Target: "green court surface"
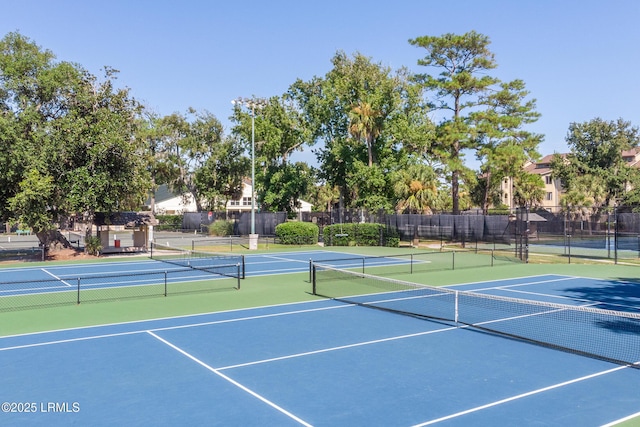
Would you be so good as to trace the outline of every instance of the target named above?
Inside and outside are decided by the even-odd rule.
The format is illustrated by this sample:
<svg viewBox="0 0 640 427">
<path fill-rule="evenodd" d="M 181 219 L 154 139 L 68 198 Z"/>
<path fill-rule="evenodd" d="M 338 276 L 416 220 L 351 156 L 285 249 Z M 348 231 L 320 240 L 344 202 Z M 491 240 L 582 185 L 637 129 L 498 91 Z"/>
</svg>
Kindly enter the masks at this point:
<svg viewBox="0 0 640 427">
<path fill-rule="evenodd" d="M 312 300 L 320 297 L 312 295 L 308 272 L 248 277 L 242 281 L 242 288 L 238 291 L 233 290 L 104 302 L 6 312 L 0 313 L 0 336 L 48 330 L 176 316 Z M 393 273 L 393 278 L 436 286 L 449 285 L 544 274 L 556 274 L 621 280 L 640 281 L 640 268 L 631 266 L 598 264 L 587 265 L 567 264 L 526 264 L 511 262 L 501 263 L 491 268 L 483 259 L 483 267 L 471 266 L 466 268 L 461 261 L 463 257 L 458 254 L 456 270 L 419 271 L 413 274 L 403 273 Z M 340 249 L 348 256 L 352 254 L 375 256 L 412 253 L 409 249 L 356 247 Z M 384 269 L 379 267 L 370 273 L 384 275 Z M 101 262 L 112 262 L 114 258 L 105 258 Z M 28 263 L 29 268 L 41 264 Z M 436 254 L 436 258 L 443 258 L 441 254 Z M 447 254 L 446 263 L 450 262 Z"/>
</svg>

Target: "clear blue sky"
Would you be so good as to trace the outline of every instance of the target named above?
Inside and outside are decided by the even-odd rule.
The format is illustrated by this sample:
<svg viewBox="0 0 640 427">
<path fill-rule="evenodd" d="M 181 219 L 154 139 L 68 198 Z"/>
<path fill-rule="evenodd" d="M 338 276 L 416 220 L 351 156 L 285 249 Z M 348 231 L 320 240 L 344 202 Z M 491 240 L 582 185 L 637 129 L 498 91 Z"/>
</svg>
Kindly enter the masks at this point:
<svg viewBox="0 0 640 427">
<path fill-rule="evenodd" d="M 228 128 L 232 107 L 230 101 L 238 97 L 281 95 L 298 78 L 306 80 L 316 75 L 321 77 L 331 68 L 330 60 L 336 51 L 359 52 L 395 69 L 404 66 L 414 71 L 427 70 L 415 64 L 424 52 L 408 43 L 408 39 L 425 35 L 460 34 L 473 30 L 489 36 L 498 67 L 492 74 L 505 81 L 517 78 L 524 80 L 542 115 L 539 121 L 528 129 L 545 135 L 545 141 L 540 147 L 541 154 L 566 151 L 565 137 L 570 122 L 583 122 L 598 117 L 608 120 L 622 118 L 640 127 L 640 0 L 476 0 L 438 1 L 426 0 L 366 1 L 332 0 L 314 1 L 116 0 L 102 1 L 80 0 L 5 0 L 0 7 L 0 34 L 18 31 L 54 53 L 59 60 L 77 62 L 98 76 L 105 65 L 120 70 L 119 83 L 131 88 L 134 96 L 161 115 L 185 111 L 190 107 L 211 112 Z M 308 148 L 305 157 L 313 158 Z"/>
</svg>

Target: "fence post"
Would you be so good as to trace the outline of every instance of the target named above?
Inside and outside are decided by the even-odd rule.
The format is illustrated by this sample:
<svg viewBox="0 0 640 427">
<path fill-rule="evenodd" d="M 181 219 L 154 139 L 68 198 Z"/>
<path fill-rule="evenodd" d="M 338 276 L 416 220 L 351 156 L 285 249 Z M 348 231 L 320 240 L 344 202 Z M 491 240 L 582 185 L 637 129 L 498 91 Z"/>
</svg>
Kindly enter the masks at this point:
<svg viewBox="0 0 640 427">
<path fill-rule="evenodd" d="M 166 298 L 167 294 L 167 271 L 164 271 L 164 295 Z"/>
<path fill-rule="evenodd" d="M 452 251 L 452 270 L 455 270 L 455 251 Z"/>
<path fill-rule="evenodd" d="M 311 257 L 309 260 L 309 283 L 312 283 L 312 272 L 313 262 Z"/>
</svg>

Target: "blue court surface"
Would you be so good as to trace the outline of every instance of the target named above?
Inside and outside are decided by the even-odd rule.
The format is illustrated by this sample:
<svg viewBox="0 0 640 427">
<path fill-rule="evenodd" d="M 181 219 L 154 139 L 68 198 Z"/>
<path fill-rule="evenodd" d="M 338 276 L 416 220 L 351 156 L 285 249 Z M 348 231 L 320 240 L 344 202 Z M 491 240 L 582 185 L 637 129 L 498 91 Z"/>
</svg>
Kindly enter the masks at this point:
<svg viewBox="0 0 640 427">
<path fill-rule="evenodd" d="M 317 301 L 3 337 L 0 341 L 0 398 L 2 402 L 1 425 L 95 425 L 348 426 L 603 426 L 640 413 L 640 370 L 451 325 L 325 299 Z M 551 275 L 459 285 L 457 289 L 590 306 L 597 302 L 588 296 L 608 286 L 627 286 L 603 280 Z M 263 263 L 247 260 L 247 274 L 308 270 L 308 258 L 288 259 L 282 266 L 276 263 L 286 255 L 270 255 Z M 624 301 L 640 299 L 640 293 L 630 291 Z M 617 304 L 614 298 L 605 304 Z"/>
</svg>

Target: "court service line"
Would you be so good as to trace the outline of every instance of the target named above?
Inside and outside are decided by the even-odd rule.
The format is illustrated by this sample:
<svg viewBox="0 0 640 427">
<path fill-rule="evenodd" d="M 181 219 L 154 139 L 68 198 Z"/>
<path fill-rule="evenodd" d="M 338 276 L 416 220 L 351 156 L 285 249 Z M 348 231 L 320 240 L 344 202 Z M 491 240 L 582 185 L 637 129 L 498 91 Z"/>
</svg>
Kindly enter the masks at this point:
<svg viewBox="0 0 640 427">
<path fill-rule="evenodd" d="M 563 387 L 569 385 L 587 380 L 628 368 L 627 366 L 620 366 L 615 368 L 599 372 L 589 375 L 577 378 L 553 385 L 524 393 L 504 399 L 456 413 L 443 417 L 415 425 L 412 427 L 421 427 L 430 425 L 455 418 L 489 408 L 513 401 L 541 393 Z"/>
<path fill-rule="evenodd" d="M 147 332 L 150 330 L 158 332 L 163 331 L 221 324 L 266 318 L 298 314 L 303 313 L 343 308 L 356 307 L 355 305 L 346 305 L 341 305 L 308 309 L 283 312 L 252 316 L 228 319 L 207 321 L 207 322 L 194 323 L 156 328 L 148 328 L 129 331 L 104 334 L 41 342 L 5 347 L 0 347 L 0 351 L 12 350 L 58 344 L 104 338 L 123 336 Z M 134 321 L 133 323 L 142 323 L 147 321 Z M 106 325 L 104 325 L 107 326 L 117 326 L 121 324 Z M 76 330 L 74 327 L 68 330 Z M 76 329 L 86 329 L 84 327 Z M 50 331 L 54 333 L 59 331 Z M 88 329 L 93 327 L 85 327 Z M 62 329 L 60 332 L 66 331 Z"/>
<path fill-rule="evenodd" d="M 266 359 L 234 365 L 217 368 L 219 370 L 225 370 L 272 362 L 307 356 L 346 349 L 398 340 L 410 338 L 459 329 L 456 327 L 449 327 L 440 329 L 427 331 L 379 339 L 350 344 L 328 348 L 283 356 L 274 358 Z"/>
<path fill-rule="evenodd" d="M 41 271 L 51 276 L 57 280 L 70 287 L 74 286 L 72 285 L 58 276 L 57 276 L 54 274 L 43 268 L 41 268 Z"/>
<path fill-rule="evenodd" d="M 218 370 L 205 363 L 189 353 L 152 332 L 150 331 L 145 331 L 150 335 L 166 345 L 180 353 L 203 367 L 218 376 L 270 406 L 285 415 L 303 425 L 308 427 L 312 427 L 312 425 L 308 423 L 254 391 L 245 386 L 222 373 Z"/>
<path fill-rule="evenodd" d="M 292 258 L 281 257 L 268 255 L 263 255 L 264 258 L 270 259 L 274 259 L 276 260 L 289 262 L 296 263 L 304 263 L 308 265 L 309 264 L 309 260 L 300 260 Z M 268 261 L 264 261 L 264 263 L 268 263 L 270 261 L 266 260 Z"/>
<path fill-rule="evenodd" d="M 489 287 L 470 290 L 470 292 L 476 292 L 499 289 L 500 290 L 509 290 L 513 288 L 524 286 L 534 285 L 538 284 L 556 282 L 562 281 L 575 280 L 575 277 L 562 277 L 562 278 L 543 280 L 533 281 L 522 283 L 517 283 L 509 285 L 505 285 Z"/>
</svg>

